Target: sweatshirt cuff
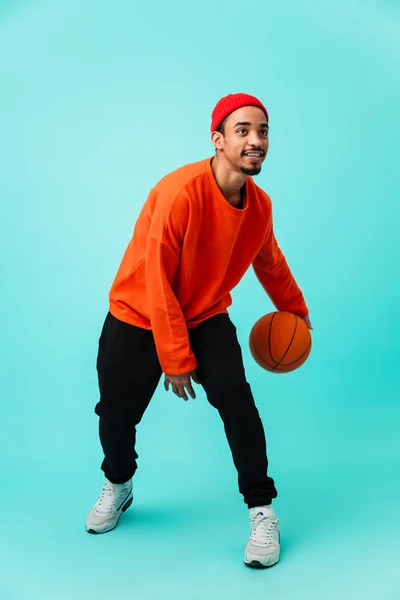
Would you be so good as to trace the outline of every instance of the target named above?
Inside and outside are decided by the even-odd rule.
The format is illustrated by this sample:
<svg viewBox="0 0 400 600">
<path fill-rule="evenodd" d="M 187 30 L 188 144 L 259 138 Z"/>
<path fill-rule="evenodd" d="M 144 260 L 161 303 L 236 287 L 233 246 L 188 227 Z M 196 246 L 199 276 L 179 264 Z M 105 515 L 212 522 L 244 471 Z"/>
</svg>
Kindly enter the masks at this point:
<svg viewBox="0 0 400 600">
<path fill-rule="evenodd" d="M 162 357 L 160 360 L 161 367 L 164 374 L 171 375 L 177 375 L 189 373 L 197 368 L 198 364 L 196 359 L 193 354 L 186 359 L 182 359 L 180 360 L 175 357 L 171 356 L 167 357 Z"/>
<path fill-rule="evenodd" d="M 302 318 L 308 315 L 309 313 L 309 311 L 307 306 L 304 301 L 302 304 L 293 311 L 296 315 Z"/>
</svg>

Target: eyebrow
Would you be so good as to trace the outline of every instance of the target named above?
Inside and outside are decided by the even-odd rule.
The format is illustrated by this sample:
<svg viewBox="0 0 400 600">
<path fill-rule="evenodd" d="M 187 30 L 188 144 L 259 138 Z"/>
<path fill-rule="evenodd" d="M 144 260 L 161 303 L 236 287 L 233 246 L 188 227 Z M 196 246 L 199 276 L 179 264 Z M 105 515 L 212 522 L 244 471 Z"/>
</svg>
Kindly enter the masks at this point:
<svg viewBox="0 0 400 600">
<path fill-rule="evenodd" d="M 251 126 L 251 123 L 249 122 L 239 122 L 233 127 L 242 126 Z M 261 123 L 260 126 L 262 128 L 269 128 L 269 127 L 268 123 Z"/>
</svg>

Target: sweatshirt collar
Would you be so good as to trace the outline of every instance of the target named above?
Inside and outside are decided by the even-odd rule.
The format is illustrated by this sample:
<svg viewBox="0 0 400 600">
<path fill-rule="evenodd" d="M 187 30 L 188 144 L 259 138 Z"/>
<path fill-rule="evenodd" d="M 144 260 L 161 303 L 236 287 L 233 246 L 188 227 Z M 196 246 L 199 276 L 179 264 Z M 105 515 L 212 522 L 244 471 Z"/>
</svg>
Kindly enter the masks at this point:
<svg viewBox="0 0 400 600">
<path fill-rule="evenodd" d="M 233 214 L 239 215 L 245 213 L 248 207 L 249 201 L 249 194 L 251 186 L 251 177 L 248 177 L 245 183 L 246 193 L 245 195 L 243 207 L 239 209 L 231 205 L 226 199 L 223 195 L 215 179 L 214 174 L 212 170 L 211 163 L 214 157 L 213 156 L 205 160 L 206 172 L 212 188 L 214 196 L 217 197 L 220 202 Z"/>
</svg>

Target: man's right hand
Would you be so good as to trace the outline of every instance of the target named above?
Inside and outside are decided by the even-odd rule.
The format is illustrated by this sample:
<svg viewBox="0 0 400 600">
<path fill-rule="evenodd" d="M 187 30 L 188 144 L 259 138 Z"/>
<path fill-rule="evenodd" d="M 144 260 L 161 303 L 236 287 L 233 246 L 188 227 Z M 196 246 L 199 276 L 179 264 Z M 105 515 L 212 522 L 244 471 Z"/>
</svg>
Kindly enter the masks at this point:
<svg viewBox="0 0 400 600">
<path fill-rule="evenodd" d="M 190 372 L 185 374 L 175 375 L 169 375 L 165 374 L 165 378 L 164 385 L 166 391 L 170 390 L 169 389 L 169 385 L 171 384 L 172 390 L 178 397 L 182 398 L 186 401 L 188 400 L 187 391 L 194 400 L 196 396 L 191 383 L 191 378 L 195 383 L 200 384 L 200 381 L 195 371 Z"/>
</svg>

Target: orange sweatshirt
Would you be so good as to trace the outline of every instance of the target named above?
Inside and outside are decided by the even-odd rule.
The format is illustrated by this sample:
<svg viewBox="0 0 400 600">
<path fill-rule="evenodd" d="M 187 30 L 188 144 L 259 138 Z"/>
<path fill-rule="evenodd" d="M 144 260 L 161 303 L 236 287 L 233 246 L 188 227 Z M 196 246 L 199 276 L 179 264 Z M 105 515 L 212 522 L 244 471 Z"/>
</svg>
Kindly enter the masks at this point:
<svg viewBox="0 0 400 600">
<path fill-rule="evenodd" d="M 152 330 L 162 370 L 167 374 L 182 374 L 197 368 L 197 361 L 190 347 L 188 329 L 218 313 L 227 313 L 232 301 L 230 293 L 251 265 L 263 287 L 278 310 L 286 310 L 304 317 L 308 312 L 303 296 L 274 237 L 271 200 L 267 194 L 256 185 L 250 176 L 246 181 L 246 190 L 243 208 L 239 209 L 229 204 L 220 191 L 213 175 L 211 158 L 184 166 L 162 178 L 152 190 L 138 217 L 131 240 L 126 250 L 110 291 L 110 312 L 118 319 L 139 327 Z"/>
</svg>

